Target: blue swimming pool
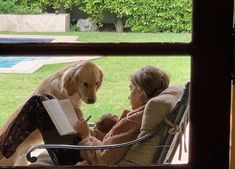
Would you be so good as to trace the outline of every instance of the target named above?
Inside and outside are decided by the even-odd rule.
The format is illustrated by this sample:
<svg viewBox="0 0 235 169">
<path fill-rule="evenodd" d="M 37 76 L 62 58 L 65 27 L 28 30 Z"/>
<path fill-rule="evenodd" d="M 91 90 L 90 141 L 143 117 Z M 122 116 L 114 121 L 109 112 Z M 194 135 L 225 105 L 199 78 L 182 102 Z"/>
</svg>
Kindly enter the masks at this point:
<svg viewBox="0 0 235 169">
<path fill-rule="evenodd" d="M 54 39 L 50 38 L 0 38 L 0 43 L 48 43 L 52 41 Z"/>
<path fill-rule="evenodd" d="M 0 68 L 10 68 L 14 66 L 18 63 L 22 62 L 23 61 L 29 61 L 40 60 L 50 58 L 48 57 L 0 57 Z"/>
</svg>

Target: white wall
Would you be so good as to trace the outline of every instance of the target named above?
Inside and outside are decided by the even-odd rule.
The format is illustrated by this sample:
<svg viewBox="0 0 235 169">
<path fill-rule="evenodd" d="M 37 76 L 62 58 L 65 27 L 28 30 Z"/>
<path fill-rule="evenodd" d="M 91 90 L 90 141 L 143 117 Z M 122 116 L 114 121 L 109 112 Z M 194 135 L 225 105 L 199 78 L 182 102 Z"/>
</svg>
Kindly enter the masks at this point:
<svg viewBox="0 0 235 169">
<path fill-rule="evenodd" d="M 0 14 L 0 31 L 6 31 L 25 32 L 62 32 L 69 31 L 70 25 L 70 15 L 68 14 L 45 14 L 25 15 L 18 15 L 4 14 Z"/>
</svg>

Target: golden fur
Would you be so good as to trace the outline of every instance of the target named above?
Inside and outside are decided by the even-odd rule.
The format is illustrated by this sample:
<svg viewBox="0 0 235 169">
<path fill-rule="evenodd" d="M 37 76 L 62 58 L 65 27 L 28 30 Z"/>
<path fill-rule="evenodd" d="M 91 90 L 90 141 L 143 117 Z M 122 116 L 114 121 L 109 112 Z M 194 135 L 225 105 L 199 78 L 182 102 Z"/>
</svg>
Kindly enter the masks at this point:
<svg viewBox="0 0 235 169">
<path fill-rule="evenodd" d="M 93 63 L 89 61 L 81 61 L 70 65 L 66 68 L 48 77 L 44 80 L 42 82 L 35 91 L 34 94 L 48 93 L 53 95 L 59 99 L 70 99 L 74 108 L 78 118 L 84 118 L 79 108 L 82 102 L 82 101 L 88 104 L 93 104 L 96 100 L 96 93 L 102 83 L 103 78 L 103 74 L 102 70 Z M 36 130 L 18 147 L 16 152 L 8 159 L 4 159 L 0 161 L 0 165 L 26 165 L 28 164 L 25 158 L 25 155 L 28 149 L 34 145 L 42 143 L 42 138 L 39 130 Z M 11 116 L 7 123 L 1 128 L 0 135 L 5 130 L 12 120 L 16 117 L 19 112 L 21 108 L 18 108 Z"/>
<path fill-rule="evenodd" d="M 120 118 L 116 115 L 109 114 L 105 114 L 98 120 L 97 121 L 95 124 L 95 127 L 93 128 L 96 128 L 101 131 L 105 133 L 108 133 L 117 122 L 119 119 Z"/>
<path fill-rule="evenodd" d="M 102 115 L 96 122 L 95 125 L 91 131 L 91 135 L 95 137 L 100 140 L 104 140 L 103 139 L 108 132 L 112 129 L 114 125 L 118 122 L 119 118 L 117 115 L 107 114 Z"/>
</svg>

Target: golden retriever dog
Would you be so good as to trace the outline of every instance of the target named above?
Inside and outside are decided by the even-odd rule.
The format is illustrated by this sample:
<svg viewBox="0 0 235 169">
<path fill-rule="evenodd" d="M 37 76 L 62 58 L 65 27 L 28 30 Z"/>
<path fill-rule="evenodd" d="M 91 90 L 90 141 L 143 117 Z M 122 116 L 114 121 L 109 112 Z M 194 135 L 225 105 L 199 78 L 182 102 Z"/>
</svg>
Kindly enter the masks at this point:
<svg viewBox="0 0 235 169">
<path fill-rule="evenodd" d="M 79 108 L 82 102 L 82 101 L 88 104 L 92 104 L 95 103 L 96 99 L 96 93 L 100 86 L 101 86 L 103 77 L 103 73 L 100 68 L 99 68 L 93 63 L 89 61 L 83 61 L 85 62 L 80 62 L 73 64 L 61 71 L 60 71 L 44 80 L 39 86 L 36 90 L 35 93 L 36 94 L 48 93 L 54 95 L 56 98 L 61 99 L 70 99 L 75 109 L 75 112 L 78 108 L 77 114 L 78 118 L 82 118 L 82 114 L 80 113 Z"/>
<path fill-rule="evenodd" d="M 53 95 L 59 99 L 70 99 L 74 108 L 78 118 L 84 118 L 79 108 L 83 100 L 87 104 L 92 104 L 96 102 L 96 93 L 100 87 L 102 83 L 103 77 L 103 73 L 101 69 L 95 64 L 89 61 L 81 61 L 72 64 L 65 68 L 50 76 L 43 80 L 41 84 L 37 88 L 34 93 L 35 94 L 49 93 Z M 30 147 L 34 145 L 41 144 L 43 141 L 39 130 L 36 130 L 18 147 L 16 152 L 9 159 L 5 159 L 5 158 L 0 161 L 0 165 L 27 165 L 28 163 L 25 157 L 25 155 Z M 18 108 L 18 110 L 14 112 L 8 121 L 1 129 L 0 134 L 2 133 L 14 118 L 19 112 L 21 108 Z"/>
</svg>

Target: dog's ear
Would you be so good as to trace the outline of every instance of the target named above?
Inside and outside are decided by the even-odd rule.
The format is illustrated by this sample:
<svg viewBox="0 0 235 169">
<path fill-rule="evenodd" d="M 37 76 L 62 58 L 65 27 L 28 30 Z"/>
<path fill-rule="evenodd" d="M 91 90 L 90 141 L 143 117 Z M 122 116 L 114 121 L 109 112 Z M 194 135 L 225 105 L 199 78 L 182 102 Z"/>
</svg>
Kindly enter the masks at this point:
<svg viewBox="0 0 235 169">
<path fill-rule="evenodd" d="M 76 71 L 76 68 L 69 68 L 69 69 L 65 71 L 61 79 L 61 92 L 65 91 L 68 96 L 72 96 L 76 91 L 75 81 L 74 79 L 74 75 Z"/>
<path fill-rule="evenodd" d="M 103 72 L 100 68 L 99 70 L 100 74 L 100 80 L 97 87 L 97 91 L 99 89 L 103 81 Z"/>
</svg>

